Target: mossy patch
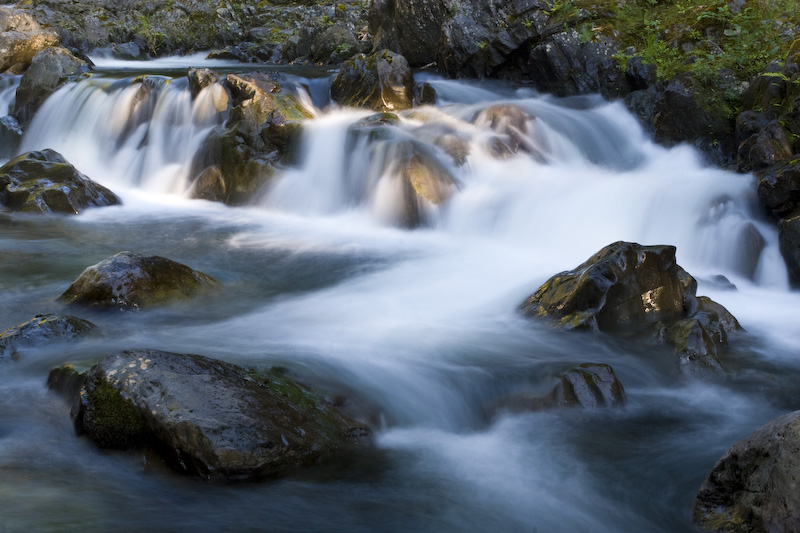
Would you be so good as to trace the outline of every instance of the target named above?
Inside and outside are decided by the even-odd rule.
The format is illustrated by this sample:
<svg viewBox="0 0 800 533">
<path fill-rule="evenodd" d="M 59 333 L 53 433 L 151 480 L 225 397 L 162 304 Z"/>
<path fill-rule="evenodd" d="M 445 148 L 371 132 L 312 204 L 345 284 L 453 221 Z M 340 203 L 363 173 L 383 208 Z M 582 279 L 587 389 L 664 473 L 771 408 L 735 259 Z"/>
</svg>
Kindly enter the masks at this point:
<svg viewBox="0 0 800 533">
<path fill-rule="evenodd" d="M 119 391 L 106 381 L 98 378 L 92 386 L 81 390 L 81 395 L 87 395 L 86 400 L 90 408 L 84 415 L 84 427 L 101 448 L 126 449 L 139 446 L 144 444 L 147 432 L 145 422 L 130 400 L 123 397 Z"/>
</svg>

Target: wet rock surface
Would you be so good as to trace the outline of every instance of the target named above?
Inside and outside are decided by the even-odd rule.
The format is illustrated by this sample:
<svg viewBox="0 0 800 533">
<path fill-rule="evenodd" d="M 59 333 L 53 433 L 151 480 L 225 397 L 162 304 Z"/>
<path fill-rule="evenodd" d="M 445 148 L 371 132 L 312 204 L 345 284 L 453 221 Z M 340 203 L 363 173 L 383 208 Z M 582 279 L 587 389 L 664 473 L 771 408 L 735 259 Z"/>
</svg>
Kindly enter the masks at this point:
<svg viewBox="0 0 800 533">
<path fill-rule="evenodd" d="M 203 291 L 217 286 L 217 282 L 209 276 L 180 263 L 158 256 L 143 256 L 128 251 L 124 251 L 86 269 L 58 299 L 59 302 L 70 305 L 103 309 L 115 309 L 132 311 L 170 303 L 193 297 Z"/>
<path fill-rule="evenodd" d="M 4 356 L 15 356 L 21 351 L 28 348 L 39 348 L 58 343 L 73 341 L 91 334 L 96 331 L 96 326 L 88 321 L 71 315 L 39 314 L 32 319 L 21 324 L 8 329 L 0 334 L 0 359 Z"/>
<path fill-rule="evenodd" d="M 693 517 L 697 524 L 710 531 L 747 532 L 787 532 L 800 530 L 800 498 L 798 491 L 797 473 L 800 469 L 800 411 L 796 411 L 773 420 L 733 446 L 719 460 L 706 480 L 702 484 L 695 501 Z"/>
<path fill-rule="evenodd" d="M 231 364 L 197 355 L 171 353 L 149 350 L 113 352 L 88 371 L 72 410 L 72 416 L 78 433 L 86 434 L 104 448 L 124 449 L 148 444 L 155 447 L 170 465 L 179 471 L 213 480 L 238 480 L 278 475 L 299 467 L 314 464 L 369 442 L 369 429 L 364 425 L 346 418 L 330 406 L 322 396 L 276 372 L 260 375 Z"/>
<path fill-rule="evenodd" d="M 722 369 L 717 352 L 718 348 L 727 344 L 727 334 L 740 328 L 737 321 L 724 307 L 705 297 L 696 297 L 697 281 L 677 264 L 674 246 L 644 246 L 620 241 L 606 247 L 574 270 L 563 272 L 552 277 L 522 304 L 521 311 L 527 316 L 549 320 L 556 327 L 568 329 L 585 329 L 625 335 L 635 334 L 656 337 L 674 347 L 682 373 L 692 375 L 712 375 L 721 373 Z"/>
<path fill-rule="evenodd" d="M 404 110 L 412 107 L 413 91 L 413 76 L 407 60 L 401 55 L 386 50 L 382 50 L 368 56 L 360 54 L 344 63 L 334 80 L 331 89 L 331 95 L 334 101 L 344 106 L 366 108 L 376 111 L 389 112 Z"/>
<path fill-rule="evenodd" d="M 121 204 L 120 200 L 113 192 L 94 182 L 77 170 L 59 154 L 51 149 L 38 152 L 28 152 L 13 159 L 0 168 L 0 203 L 12 210 L 31 213 L 57 213 L 76 214 L 89 207 L 98 207 Z"/>
</svg>

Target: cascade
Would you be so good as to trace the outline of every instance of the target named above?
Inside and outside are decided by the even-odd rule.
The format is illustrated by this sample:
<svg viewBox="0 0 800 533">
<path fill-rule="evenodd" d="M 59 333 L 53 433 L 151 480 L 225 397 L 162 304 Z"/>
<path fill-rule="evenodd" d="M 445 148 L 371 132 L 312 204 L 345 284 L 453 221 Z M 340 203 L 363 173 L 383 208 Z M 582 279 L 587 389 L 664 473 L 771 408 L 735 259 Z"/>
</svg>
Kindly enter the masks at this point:
<svg viewBox="0 0 800 533">
<path fill-rule="evenodd" d="M 337 107 L 328 100 L 330 79 L 287 75 L 287 84 L 314 116 L 303 126 L 296 162 L 280 167 L 253 204 L 237 208 L 188 198 L 191 163 L 209 132 L 227 120 L 212 86 L 192 100 L 185 77 L 174 73 L 198 58 L 134 64 L 98 59 L 95 75 L 63 87 L 45 101 L 24 135 L 22 150 L 55 149 L 91 178 L 119 193 L 123 206 L 88 210 L 75 217 L 36 217 L 0 212 L 0 330 L 42 313 L 64 311 L 54 301 L 84 268 L 124 249 L 172 258 L 218 278 L 224 290 L 191 304 L 132 314 L 92 314 L 105 334 L 79 345 L 40 350 L 3 367 L 7 379 L 0 380 L 0 491 L 5 505 L 3 530 L 42 530 L 55 526 L 37 510 L 48 509 L 59 523 L 85 529 L 255 530 L 440 531 L 689 531 L 691 500 L 716 459 L 735 441 L 796 403 L 800 342 L 795 332 L 800 296 L 789 289 L 773 223 L 761 218 L 750 177 L 708 167 L 691 147 L 662 148 L 652 143 L 622 104 L 591 97 L 560 99 L 505 85 L 418 77 L 435 89 L 438 102 L 390 116 Z M 86 366 L 114 349 L 150 348 L 207 355 L 258 369 L 280 366 L 337 397 L 375 428 L 376 456 L 283 480 L 232 486 L 196 484 L 164 473 L 150 458 L 98 452 L 87 440 L 73 435 L 67 406 L 42 386 L 49 369 L 66 361 Z M 699 291 L 726 306 L 748 331 L 726 355 L 732 378 L 720 382 L 684 379 L 657 348 L 600 335 L 566 334 L 520 316 L 518 305 L 551 275 L 576 266 L 617 239 L 676 246 L 680 265 L 699 279 Z M 610 363 L 626 389 L 625 408 L 498 413 L 497 404 L 516 394 L 545 394 L 564 371 L 582 362 Z M 0 86 L 0 106 L 10 105 L 18 79 L 5 77 Z M 714 281 L 722 274 L 738 289 Z"/>
</svg>

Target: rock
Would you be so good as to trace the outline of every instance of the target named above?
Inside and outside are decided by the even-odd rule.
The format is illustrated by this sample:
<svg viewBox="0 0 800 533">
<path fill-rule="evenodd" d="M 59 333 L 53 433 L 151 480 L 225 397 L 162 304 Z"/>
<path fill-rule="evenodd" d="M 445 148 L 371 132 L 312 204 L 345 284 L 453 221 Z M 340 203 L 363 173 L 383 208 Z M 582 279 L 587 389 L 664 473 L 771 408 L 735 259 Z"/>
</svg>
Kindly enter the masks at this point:
<svg viewBox="0 0 800 533">
<path fill-rule="evenodd" d="M 125 250 L 97 264 L 87 268 L 57 300 L 63 304 L 104 309 L 137 310 L 170 303 L 177 300 L 190 298 L 202 291 L 216 286 L 217 282 L 206 274 L 193 270 L 187 266 L 159 256 L 142 256 Z"/>
<path fill-rule="evenodd" d="M 113 352 L 89 370 L 72 410 L 76 430 L 80 434 L 86 434 L 103 448 L 130 448 L 148 444 L 153 445 L 176 470 L 212 480 L 242 480 L 282 474 L 295 468 L 313 464 L 350 450 L 369 441 L 369 428 L 346 418 L 333 409 L 320 395 L 276 372 L 262 376 L 231 364 L 197 355 L 171 353 L 149 350 Z"/>
<path fill-rule="evenodd" d="M 792 147 L 786 132 L 776 120 L 769 123 L 741 143 L 738 148 L 738 155 L 737 164 L 740 171 L 760 170 L 790 158 L 792 154 Z"/>
<path fill-rule="evenodd" d="M 800 530 L 800 493 L 798 489 L 797 473 L 800 469 L 800 410 L 773 420 L 733 446 L 718 461 L 700 488 L 694 506 L 693 516 L 695 523 L 710 531 L 751 532 L 787 532 Z"/>
<path fill-rule="evenodd" d="M 404 56 L 412 67 L 420 67 L 436 61 L 436 52 L 439 45 L 442 26 L 446 18 L 450 15 L 444 1 L 440 0 L 413 2 L 390 0 L 374 0 L 370 8 L 369 17 L 370 30 L 373 35 L 374 51 L 385 50 L 397 51 Z"/>
<path fill-rule="evenodd" d="M 472 121 L 480 127 L 491 129 L 501 136 L 505 148 L 503 152 L 514 154 L 521 152 L 528 153 L 538 161 L 544 163 L 548 160 L 547 154 L 550 150 L 546 138 L 541 136 L 534 138 L 530 126 L 536 119 L 525 110 L 513 104 L 497 104 L 489 107 L 479 112 Z"/>
<path fill-rule="evenodd" d="M 30 66 L 23 76 L 17 89 L 16 98 L 13 114 L 21 124 L 28 124 L 38 108 L 47 97 L 67 82 L 73 81 L 90 70 L 90 65 L 85 61 L 76 57 L 66 49 L 60 48 L 48 48 L 35 56 Z"/>
<path fill-rule="evenodd" d="M 759 179 L 757 191 L 762 204 L 773 213 L 780 217 L 788 215 L 800 207 L 800 159 L 794 158 L 787 161 L 781 162 L 756 173 L 756 177 Z"/>
<path fill-rule="evenodd" d="M 53 31 L 44 29 L 29 15 L 22 11 L 0 5 L 0 74 L 10 69 L 14 73 L 21 73 L 29 67 L 34 57 L 40 52 L 58 43 L 58 34 Z"/>
<path fill-rule="evenodd" d="M 313 42 L 313 46 L 310 54 L 312 60 L 316 62 L 327 63 L 331 62 L 332 56 L 340 61 L 352 56 L 358 52 L 358 43 L 351 28 L 346 25 L 341 23 L 337 23 L 323 30 L 316 35 Z"/>
<path fill-rule="evenodd" d="M 587 363 L 578 366 L 566 373 L 548 396 L 546 400 L 550 402 L 555 406 L 575 406 L 588 408 L 620 406 L 625 403 L 625 395 L 623 386 L 616 376 L 611 366 L 606 364 L 598 364 Z"/>
<path fill-rule="evenodd" d="M 83 385 L 85 375 L 81 373 L 71 364 L 67 364 L 60 367 L 55 368 L 48 374 L 47 385 L 48 389 L 63 397 L 66 401 L 71 402 L 78 396 Z"/>
<path fill-rule="evenodd" d="M 0 168 L 0 203 L 13 210 L 32 213 L 63 213 L 76 214 L 89 207 L 98 207 L 121 204 L 120 200 L 113 192 L 94 182 L 78 171 L 58 153 L 50 149 L 39 152 L 27 152 L 11 160 Z"/>
<path fill-rule="evenodd" d="M 218 74 L 207 68 L 198 68 L 190 67 L 187 72 L 187 76 L 191 93 L 193 98 L 196 98 L 201 91 L 212 84 L 218 83 L 222 80 Z"/>
<path fill-rule="evenodd" d="M 372 110 L 393 112 L 411 108 L 413 93 L 413 77 L 407 61 L 403 56 L 384 50 L 368 56 L 359 54 L 344 63 L 332 83 L 331 92 L 332 99 L 343 106 L 367 108 Z"/>
<path fill-rule="evenodd" d="M 20 350 L 27 348 L 37 348 L 61 342 L 72 341 L 95 332 L 96 326 L 90 322 L 74 316 L 49 314 L 39 314 L 32 319 L 24 323 L 8 329 L 0 334 L 0 357 L 8 355 L 16 356 Z"/>
<path fill-rule="evenodd" d="M 796 211 L 794 215 L 788 217 L 781 220 L 778 227 L 779 231 L 779 248 L 786 264 L 790 280 L 794 286 L 800 286 L 800 211 Z"/>
<path fill-rule="evenodd" d="M 611 331 L 623 328 L 641 329 L 656 323 L 681 319 L 693 300 L 696 283 L 675 261 L 675 246 L 645 246 L 620 241 L 609 245 L 572 271 L 563 272 L 551 278 L 522 304 L 522 311 L 527 316 L 547 318 L 568 329 L 581 328 L 604 331 Z"/>
<path fill-rule="evenodd" d="M 292 151 L 301 132 L 303 122 L 313 116 L 298 101 L 281 86 L 279 76 L 260 72 L 238 75 L 230 74 L 223 80 L 222 87 L 230 97 L 231 110 L 225 126 L 212 130 L 202 149 L 198 151 L 189 173 L 194 177 L 192 196 L 226 203 L 230 205 L 240 205 L 252 200 L 270 179 L 277 163 L 289 160 L 294 155 Z M 190 81 L 199 89 L 206 85 L 206 91 L 217 86 L 213 80 L 219 78 L 213 72 L 190 71 Z"/>
<path fill-rule="evenodd" d="M 14 117 L 8 115 L 0 118 L 0 158 L 10 158 L 16 155 L 23 136 L 23 132 L 18 122 Z"/>
<path fill-rule="evenodd" d="M 680 371 L 687 375 L 704 376 L 721 374 L 723 370 L 718 357 L 718 349 L 727 343 L 728 333 L 741 328 L 735 318 L 722 306 L 708 298 L 696 297 L 697 282 L 675 262 L 675 248 L 671 246 L 643 246 L 633 243 L 617 242 L 605 248 L 574 270 L 560 273 L 550 279 L 522 304 L 522 312 L 527 316 L 549 319 L 554 325 L 568 329 L 580 328 L 614 333 L 651 335 L 655 331 L 657 338 L 674 348 Z"/>
</svg>

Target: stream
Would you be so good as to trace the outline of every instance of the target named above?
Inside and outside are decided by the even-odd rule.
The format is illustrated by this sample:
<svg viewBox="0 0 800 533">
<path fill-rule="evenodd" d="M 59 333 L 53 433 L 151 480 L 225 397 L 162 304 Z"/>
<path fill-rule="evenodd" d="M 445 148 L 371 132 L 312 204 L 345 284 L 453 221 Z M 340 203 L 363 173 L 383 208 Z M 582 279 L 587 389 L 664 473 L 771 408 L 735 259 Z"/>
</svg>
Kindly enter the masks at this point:
<svg viewBox="0 0 800 533">
<path fill-rule="evenodd" d="M 36 216 L 0 211 L 0 331 L 46 312 L 65 312 L 55 300 L 85 268 L 123 250 L 168 257 L 217 278 L 224 289 L 188 302 L 140 313 L 74 312 L 103 329 L 100 338 L 28 352 L 17 361 L 0 360 L 0 531 L 313 531 L 694 532 L 690 513 L 697 490 L 716 461 L 730 446 L 776 416 L 800 408 L 799 292 L 790 290 L 774 226 L 759 209 L 753 177 L 714 169 L 691 147 L 662 148 L 652 143 L 622 103 L 591 97 L 560 99 L 513 86 L 417 76 L 435 89 L 438 103 L 403 113 L 386 142 L 352 143 L 347 131 L 372 112 L 338 108 L 327 101 L 328 74 L 289 70 L 283 74 L 315 116 L 304 129 L 297 164 L 282 169 L 252 205 L 234 208 L 188 197 L 190 161 L 210 129 L 225 122 L 207 94 L 192 100 L 184 73 L 197 57 L 141 63 L 97 59 L 94 76 L 58 90 L 43 105 L 24 135 L 22 151 L 54 148 L 81 171 L 121 196 L 124 205 L 88 210 L 77 216 Z M 352 460 L 300 471 L 286 479 L 218 486 L 172 474 L 150 455 L 103 451 L 74 432 L 66 402 L 45 388 L 49 369 L 68 362 L 85 369 L 114 349 L 146 348 L 201 354 L 261 370 L 279 366 L 330 395 L 345 397 L 347 411 L 371 424 L 376 450 Z M 617 240 L 676 245 L 678 263 L 698 280 L 698 295 L 710 296 L 733 313 L 748 333 L 733 336 L 721 358 L 729 377 L 719 380 L 690 379 L 680 374 L 670 349 L 604 335 L 557 331 L 521 316 L 518 305 L 552 275 L 576 267 L 601 248 Z M 497 407 L 510 396 L 546 394 L 566 370 L 584 362 L 610 363 L 626 390 L 625 407 L 508 413 Z M 420 228 L 403 228 L 393 143 L 409 140 L 423 146 L 456 178 L 457 189 L 449 201 L 424 208 Z M 521 141 L 530 151 L 499 157 L 491 148 L 495 134 L 484 112 L 497 104 L 511 104 L 536 117 Z M 437 143 L 446 132 L 470 148 L 463 164 L 458 166 Z M 19 76 L 0 79 L 0 106 L 11 105 Z M 143 100 L 132 80 L 147 71 L 152 88 Z M 204 61 L 204 66 L 231 72 L 243 66 Z"/>
</svg>

